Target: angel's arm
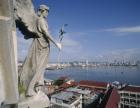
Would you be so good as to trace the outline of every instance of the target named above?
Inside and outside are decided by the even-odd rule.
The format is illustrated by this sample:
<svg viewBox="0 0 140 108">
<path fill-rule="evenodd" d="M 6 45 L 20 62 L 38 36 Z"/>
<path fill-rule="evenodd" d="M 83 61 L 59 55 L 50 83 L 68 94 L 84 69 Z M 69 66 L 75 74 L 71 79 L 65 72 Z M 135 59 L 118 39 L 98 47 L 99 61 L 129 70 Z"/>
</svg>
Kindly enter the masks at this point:
<svg viewBox="0 0 140 108">
<path fill-rule="evenodd" d="M 58 48 L 61 49 L 61 47 L 60 43 L 56 43 L 48 31 L 46 27 L 46 23 L 42 20 L 40 22 L 40 26 L 43 33 L 46 37 L 47 38 Z"/>
</svg>

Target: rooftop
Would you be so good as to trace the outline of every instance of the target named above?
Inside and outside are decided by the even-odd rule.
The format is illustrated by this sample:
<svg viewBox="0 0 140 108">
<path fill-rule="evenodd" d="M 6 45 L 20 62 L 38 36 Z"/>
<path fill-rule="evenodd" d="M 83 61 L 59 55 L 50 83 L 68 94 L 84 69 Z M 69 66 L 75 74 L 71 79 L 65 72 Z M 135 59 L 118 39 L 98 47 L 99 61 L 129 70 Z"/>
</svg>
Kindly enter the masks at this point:
<svg viewBox="0 0 140 108">
<path fill-rule="evenodd" d="M 77 83 L 75 82 L 71 82 L 70 84 L 66 83 L 62 83 L 64 84 L 60 85 L 60 88 L 66 88 L 74 86 L 77 86 Z"/>
<path fill-rule="evenodd" d="M 76 88 L 68 88 L 67 91 L 75 92 L 86 95 L 90 94 L 92 92 L 89 90 L 84 90 Z"/>
<path fill-rule="evenodd" d="M 135 92 L 139 92 L 140 94 L 140 86 L 137 86 L 129 85 L 121 89 L 123 91 Z"/>
<path fill-rule="evenodd" d="M 80 97 L 80 94 L 79 94 L 72 92 L 65 91 L 61 91 L 60 93 L 55 94 L 51 96 L 51 98 L 55 98 L 61 100 L 63 100 L 64 103 L 71 104 L 72 103 Z"/>
<path fill-rule="evenodd" d="M 92 81 L 85 80 L 81 80 L 79 83 L 79 85 L 83 85 L 81 86 L 85 85 L 84 86 L 97 87 L 106 88 L 107 87 L 107 83 L 106 82 L 102 82 Z"/>
<path fill-rule="evenodd" d="M 114 87 L 110 95 L 105 108 L 118 108 L 118 106 L 117 106 L 120 100 L 120 95 L 119 97 L 118 90 L 115 88 Z"/>
<path fill-rule="evenodd" d="M 104 96 L 104 97 L 100 105 L 100 108 L 118 108 L 118 106 L 117 106 L 120 100 L 120 95 L 119 97 L 118 90 L 115 88 L 111 88 L 107 90 L 105 95 Z"/>
</svg>

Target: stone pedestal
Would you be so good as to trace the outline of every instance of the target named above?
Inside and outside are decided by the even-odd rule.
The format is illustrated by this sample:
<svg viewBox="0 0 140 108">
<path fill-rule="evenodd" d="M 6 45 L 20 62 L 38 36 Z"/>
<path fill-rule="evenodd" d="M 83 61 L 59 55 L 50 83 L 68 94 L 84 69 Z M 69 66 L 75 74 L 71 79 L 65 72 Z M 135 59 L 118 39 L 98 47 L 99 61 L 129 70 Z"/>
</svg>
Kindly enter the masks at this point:
<svg viewBox="0 0 140 108">
<path fill-rule="evenodd" d="M 50 106 L 50 102 L 48 97 L 47 94 L 46 96 L 44 92 L 40 91 L 35 95 L 36 96 L 25 98 L 23 101 L 23 98 L 20 102 L 19 100 L 18 107 L 19 108 L 46 108 Z"/>
<path fill-rule="evenodd" d="M 16 49 L 17 51 L 16 44 L 16 34 L 15 36 L 16 30 L 13 17 L 13 0 L 1 0 L 0 3 L 0 107 L 2 103 L 2 105 L 13 104 L 17 103 L 19 95 L 18 94 L 18 83 L 17 66 L 17 58 Z"/>
</svg>

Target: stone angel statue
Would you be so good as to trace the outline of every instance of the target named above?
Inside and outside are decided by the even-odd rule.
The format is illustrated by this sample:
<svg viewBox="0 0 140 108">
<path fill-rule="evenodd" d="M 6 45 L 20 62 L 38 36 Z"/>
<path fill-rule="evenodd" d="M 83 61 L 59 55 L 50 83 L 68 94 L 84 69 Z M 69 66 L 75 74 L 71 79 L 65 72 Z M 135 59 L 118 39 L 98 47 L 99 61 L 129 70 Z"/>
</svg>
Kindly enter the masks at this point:
<svg viewBox="0 0 140 108">
<path fill-rule="evenodd" d="M 37 14 L 35 13 L 33 5 L 31 0 L 16 0 L 15 13 L 16 21 L 16 25 L 23 34 L 25 39 L 33 38 L 33 40 L 27 56 L 25 60 L 22 68 L 19 74 L 19 82 L 25 87 L 26 91 L 26 96 L 32 96 L 36 94 L 35 86 L 38 82 L 38 84 L 45 82 L 43 80 L 43 73 L 46 67 L 50 50 L 50 42 L 52 42 L 60 51 L 61 47 L 61 44 L 54 41 L 54 40 L 48 31 L 48 26 L 45 18 L 46 18 L 49 12 L 49 7 L 45 5 L 40 5 L 40 8 L 39 6 Z"/>
</svg>

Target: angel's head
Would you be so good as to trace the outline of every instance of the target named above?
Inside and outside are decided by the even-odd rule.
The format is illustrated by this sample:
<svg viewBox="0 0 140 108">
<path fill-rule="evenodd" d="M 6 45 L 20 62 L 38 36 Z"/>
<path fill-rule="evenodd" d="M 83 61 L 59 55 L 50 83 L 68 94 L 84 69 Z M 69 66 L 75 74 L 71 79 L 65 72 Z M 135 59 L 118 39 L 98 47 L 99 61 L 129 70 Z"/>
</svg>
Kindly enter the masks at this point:
<svg viewBox="0 0 140 108">
<path fill-rule="evenodd" d="M 38 11 L 38 15 L 41 16 L 46 17 L 47 16 L 49 11 L 49 7 L 45 5 L 40 5 Z"/>
</svg>

